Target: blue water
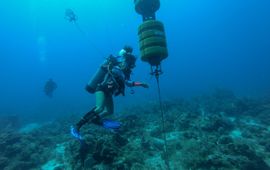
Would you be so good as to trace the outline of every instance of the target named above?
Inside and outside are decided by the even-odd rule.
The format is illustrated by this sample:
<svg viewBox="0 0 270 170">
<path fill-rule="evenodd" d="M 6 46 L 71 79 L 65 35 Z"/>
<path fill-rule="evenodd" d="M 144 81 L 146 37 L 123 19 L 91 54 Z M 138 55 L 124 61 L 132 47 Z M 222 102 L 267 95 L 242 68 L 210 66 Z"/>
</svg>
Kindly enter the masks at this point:
<svg viewBox="0 0 270 170">
<path fill-rule="evenodd" d="M 8 114 L 29 115 L 29 118 L 53 118 L 60 115 L 81 114 L 89 110 L 94 105 L 94 96 L 87 93 L 83 88 L 97 68 L 107 55 L 116 54 L 126 44 L 133 46 L 136 55 L 139 57 L 137 33 L 137 27 L 142 22 L 140 17 L 134 10 L 133 1 L 121 0 L 99 0 L 95 1 L 71 0 L 27 0 L 23 1 L 15 0 L 1 0 L 0 5 L 0 37 L 1 41 L 0 52 L 0 114 Z M 218 87 L 232 89 L 236 94 L 250 96 L 260 96 L 269 93 L 270 81 L 269 75 L 270 71 L 270 1 L 240 0 L 201 1 L 197 0 L 163 0 L 161 4 L 161 8 L 157 13 L 157 18 L 165 24 L 169 51 L 169 57 L 162 63 L 164 73 L 161 78 L 162 95 L 165 99 L 194 96 Z M 117 111 L 126 106 L 157 99 L 155 79 L 149 75 L 149 65 L 138 60 L 132 79 L 148 82 L 151 86 L 150 90 L 138 89 L 134 95 L 129 94 L 125 97 L 118 97 L 115 102 Z M 58 87 L 54 94 L 54 98 L 50 99 L 45 96 L 43 92 L 44 83 L 51 77 L 57 82 Z M 82 30 L 65 20 L 65 11 L 68 7 L 73 9 L 78 17 L 78 24 Z"/>
</svg>

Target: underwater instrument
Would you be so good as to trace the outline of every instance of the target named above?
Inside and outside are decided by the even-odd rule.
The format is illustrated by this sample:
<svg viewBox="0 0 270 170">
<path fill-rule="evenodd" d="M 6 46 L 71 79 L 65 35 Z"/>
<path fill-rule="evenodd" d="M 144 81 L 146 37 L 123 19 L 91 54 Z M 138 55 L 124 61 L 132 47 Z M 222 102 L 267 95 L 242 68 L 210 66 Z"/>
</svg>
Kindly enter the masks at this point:
<svg viewBox="0 0 270 170">
<path fill-rule="evenodd" d="M 167 47 L 165 31 L 164 26 L 162 22 L 156 20 L 155 12 L 159 9 L 160 5 L 160 1 L 158 0 L 136 0 L 134 1 L 135 7 L 135 9 L 138 14 L 142 15 L 143 21 L 143 22 L 138 28 L 139 43 L 141 58 L 142 61 L 148 62 L 151 66 L 151 74 L 157 76 L 161 74 L 162 73 L 161 66 L 161 61 L 168 57 L 168 51 Z"/>
<path fill-rule="evenodd" d="M 162 126 L 164 145 L 164 159 L 166 167 L 169 170 L 170 168 L 167 151 L 167 142 L 165 128 L 164 111 L 161 96 L 159 77 L 162 73 L 161 65 L 161 61 L 168 57 L 168 51 L 167 46 L 164 26 L 162 22 L 156 20 L 156 14 L 155 16 L 156 11 L 160 9 L 160 0 L 134 0 L 135 9 L 138 14 L 142 15 L 143 22 L 138 28 L 139 43 L 141 58 L 141 60 L 150 64 L 151 68 L 151 75 L 155 76 L 157 81 L 158 93 L 160 109 L 162 122 Z"/>
</svg>

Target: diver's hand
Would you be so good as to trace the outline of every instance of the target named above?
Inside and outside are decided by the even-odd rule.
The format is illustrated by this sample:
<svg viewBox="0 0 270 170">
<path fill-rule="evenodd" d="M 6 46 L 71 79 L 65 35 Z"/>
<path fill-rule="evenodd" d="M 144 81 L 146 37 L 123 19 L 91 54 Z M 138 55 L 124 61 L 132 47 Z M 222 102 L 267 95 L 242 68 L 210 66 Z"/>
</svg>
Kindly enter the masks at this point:
<svg viewBox="0 0 270 170">
<path fill-rule="evenodd" d="M 149 85 L 146 83 L 141 83 L 141 86 L 145 88 L 149 88 Z"/>
<path fill-rule="evenodd" d="M 133 86 L 135 86 L 139 87 L 140 86 L 145 88 L 149 88 L 149 85 L 147 83 L 139 82 L 133 82 Z"/>
</svg>

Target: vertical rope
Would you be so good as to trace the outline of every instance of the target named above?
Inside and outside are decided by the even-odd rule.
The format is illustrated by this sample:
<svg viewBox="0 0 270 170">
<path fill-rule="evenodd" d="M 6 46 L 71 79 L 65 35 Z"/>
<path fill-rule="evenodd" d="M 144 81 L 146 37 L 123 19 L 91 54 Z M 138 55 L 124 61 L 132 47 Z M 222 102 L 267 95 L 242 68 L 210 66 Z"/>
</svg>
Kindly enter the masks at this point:
<svg viewBox="0 0 270 170">
<path fill-rule="evenodd" d="M 165 129 L 165 123 L 164 112 L 161 96 L 160 86 L 159 79 L 159 74 L 157 74 L 155 75 L 157 82 L 158 92 L 159 102 L 161 114 L 162 122 L 162 128 L 164 144 L 164 159 L 167 170 L 170 170 L 169 161 L 168 162 L 167 146 L 167 141 Z"/>
</svg>

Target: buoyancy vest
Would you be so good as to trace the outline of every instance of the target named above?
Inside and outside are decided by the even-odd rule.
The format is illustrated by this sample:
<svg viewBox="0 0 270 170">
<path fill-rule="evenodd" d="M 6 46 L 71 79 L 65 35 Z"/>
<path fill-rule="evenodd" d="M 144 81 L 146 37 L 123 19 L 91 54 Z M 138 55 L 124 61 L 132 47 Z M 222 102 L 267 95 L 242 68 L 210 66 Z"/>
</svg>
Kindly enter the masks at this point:
<svg viewBox="0 0 270 170">
<path fill-rule="evenodd" d="M 99 85 L 100 88 L 106 92 L 108 92 L 116 96 L 120 94 L 125 95 L 125 75 L 124 73 L 119 66 L 114 66 L 111 70 L 110 69 L 106 75 L 105 75 L 104 79 Z"/>
<path fill-rule="evenodd" d="M 103 82 L 105 77 L 109 70 L 110 70 L 115 66 L 117 66 L 119 61 L 119 57 L 115 57 L 111 55 L 110 56 L 106 58 L 105 62 L 99 67 L 97 71 L 89 82 L 88 82 L 86 86 L 86 90 L 90 93 L 95 93 L 99 84 Z"/>
</svg>

